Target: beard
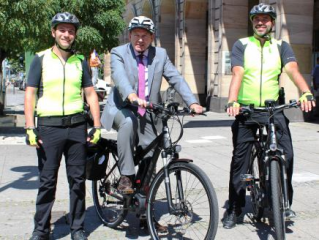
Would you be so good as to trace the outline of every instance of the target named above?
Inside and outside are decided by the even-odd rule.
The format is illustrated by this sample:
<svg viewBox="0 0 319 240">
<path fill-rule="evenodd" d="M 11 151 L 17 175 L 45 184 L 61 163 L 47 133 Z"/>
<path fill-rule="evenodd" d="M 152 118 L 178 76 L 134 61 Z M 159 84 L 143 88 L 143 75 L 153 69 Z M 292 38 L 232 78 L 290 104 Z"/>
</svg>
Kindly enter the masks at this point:
<svg viewBox="0 0 319 240">
<path fill-rule="evenodd" d="M 261 27 L 266 27 L 266 31 L 262 32 L 257 31 L 256 27 L 260 27 L 259 26 L 258 24 L 257 26 L 255 26 L 253 30 L 256 36 L 263 38 L 264 37 L 267 35 L 269 35 L 272 30 L 272 26 L 268 27 L 269 26 L 263 26 Z"/>
</svg>

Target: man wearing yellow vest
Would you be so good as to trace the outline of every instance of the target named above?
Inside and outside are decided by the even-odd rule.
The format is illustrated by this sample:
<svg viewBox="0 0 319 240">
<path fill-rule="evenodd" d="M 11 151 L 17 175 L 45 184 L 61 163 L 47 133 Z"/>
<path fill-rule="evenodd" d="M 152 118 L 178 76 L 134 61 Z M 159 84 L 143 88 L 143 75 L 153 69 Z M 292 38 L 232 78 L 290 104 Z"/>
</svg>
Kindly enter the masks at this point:
<svg viewBox="0 0 319 240">
<path fill-rule="evenodd" d="M 250 12 L 250 20 L 252 21 L 254 36 L 246 38 L 240 39 L 233 45 L 231 61 L 232 67 L 232 79 L 229 90 L 229 95 L 227 107 L 227 113 L 231 116 L 237 116 L 232 126 L 233 140 L 234 147 L 230 173 L 228 210 L 225 217 L 223 223 L 224 228 L 229 229 L 235 227 L 237 221 L 242 213 L 242 209 L 245 205 L 245 183 L 241 181 L 240 175 L 247 173 L 248 164 L 253 141 L 257 129 L 256 125 L 248 124 L 244 116 L 238 115 L 240 106 L 254 104 L 255 107 L 264 106 L 265 99 L 272 99 L 279 100 L 279 78 L 283 67 L 290 78 L 303 94 L 300 98 L 301 109 L 306 112 L 311 111 L 315 104 L 314 99 L 306 82 L 300 73 L 298 67 L 293 51 L 288 43 L 271 38 L 270 34 L 275 23 L 276 13 L 273 7 L 266 4 L 261 3 L 252 8 Z M 290 123 L 283 113 L 275 114 L 275 123 L 278 124 L 279 146 L 284 150 L 288 164 L 287 174 L 288 180 L 288 188 L 289 202 L 291 207 L 293 196 L 292 182 L 293 164 L 293 154 L 291 137 L 288 125 Z M 291 218 L 295 216 L 295 212 L 290 209 L 286 212 L 286 216 Z"/>
<path fill-rule="evenodd" d="M 51 22 L 51 32 L 56 44 L 51 48 L 36 54 L 29 71 L 25 96 L 26 140 L 28 145 L 36 147 L 38 156 L 39 184 L 34 221 L 35 225 L 31 240 L 48 240 L 50 232 L 50 222 L 51 212 L 55 197 L 59 168 L 62 155 L 64 155 L 69 186 L 70 204 L 69 214 L 68 214 L 71 233 L 71 238 L 75 240 L 86 240 L 84 229 L 85 205 L 85 177 L 86 147 L 87 141 L 97 143 L 101 135 L 100 113 L 97 95 L 93 87 L 87 63 L 82 55 L 75 54 L 72 47 L 80 24 L 76 16 L 67 12 L 55 14 Z M 94 121 L 94 127 L 88 135 L 82 95 L 82 88 L 89 105 Z M 38 119 L 36 126 L 34 121 L 35 105 Z"/>
</svg>

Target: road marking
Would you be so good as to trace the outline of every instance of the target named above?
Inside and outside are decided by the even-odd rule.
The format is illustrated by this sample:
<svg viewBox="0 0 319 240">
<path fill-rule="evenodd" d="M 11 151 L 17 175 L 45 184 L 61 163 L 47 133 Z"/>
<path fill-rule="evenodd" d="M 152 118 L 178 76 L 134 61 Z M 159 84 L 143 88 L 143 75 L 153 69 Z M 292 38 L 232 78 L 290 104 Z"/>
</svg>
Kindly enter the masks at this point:
<svg viewBox="0 0 319 240">
<path fill-rule="evenodd" d="M 318 181 L 319 179 L 319 175 L 308 172 L 301 172 L 299 173 L 294 173 L 293 175 L 293 179 L 292 177 L 293 182 L 297 182 L 299 183 L 303 182 Z"/>
<path fill-rule="evenodd" d="M 213 142 L 210 140 L 215 140 L 226 139 L 226 137 L 221 136 L 217 135 L 215 136 L 205 136 L 200 138 L 202 139 L 190 140 L 186 140 L 186 142 L 191 143 L 199 143 L 197 144 L 205 143 L 209 143 Z"/>
<path fill-rule="evenodd" d="M 211 141 L 207 140 L 203 140 L 205 139 L 201 140 L 188 140 L 185 142 L 192 143 L 211 143 Z"/>
<path fill-rule="evenodd" d="M 27 144 L 25 142 L 25 135 L 17 136 L 12 136 L 6 135 L 8 136 L 0 136 L 0 145 L 23 145 Z"/>
<path fill-rule="evenodd" d="M 15 134 L 17 135 L 9 134 L 5 134 L 1 136 L 0 137 L 0 145 L 26 145 L 25 140 L 25 134 Z M 111 131 L 107 131 L 104 129 L 102 129 L 101 133 L 103 137 L 108 137 L 104 135 L 116 134 L 116 131 L 112 129 Z"/>
<path fill-rule="evenodd" d="M 218 136 L 205 136 L 200 138 L 208 140 L 214 140 L 225 139 L 227 138 L 222 136 L 216 135 Z"/>
</svg>

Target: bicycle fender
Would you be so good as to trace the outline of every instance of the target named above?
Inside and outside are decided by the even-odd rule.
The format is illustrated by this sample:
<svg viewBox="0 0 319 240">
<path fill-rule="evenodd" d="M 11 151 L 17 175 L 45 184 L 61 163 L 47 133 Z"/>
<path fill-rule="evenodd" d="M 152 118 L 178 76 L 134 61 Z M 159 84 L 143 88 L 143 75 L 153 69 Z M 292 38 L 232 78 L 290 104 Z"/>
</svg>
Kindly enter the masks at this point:
<svg viewBox="0 0 319 240">
<path fill-rule="evenodd" d="M 178 158 L 176 159 L 175 159 L 168 164 L 170 165 L 174 163 L 183 162 L 190 163 L 194 161 L 191 159 L 182 158 Z"/>
</svg>

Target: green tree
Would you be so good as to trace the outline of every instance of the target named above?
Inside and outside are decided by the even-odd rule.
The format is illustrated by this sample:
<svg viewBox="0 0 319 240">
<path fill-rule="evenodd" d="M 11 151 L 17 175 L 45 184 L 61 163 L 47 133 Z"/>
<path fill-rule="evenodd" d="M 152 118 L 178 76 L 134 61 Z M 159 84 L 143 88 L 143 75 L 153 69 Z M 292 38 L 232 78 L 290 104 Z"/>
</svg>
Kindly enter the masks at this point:
<svg viewBox="0 0 319 240">
<path fill-rule="evenodd" d="M 36 52 L 46 49 L 54 44 L 50 29 L 50 23 L 52 18 L 56 13 L 67 11 L 76 15 L 79 19 L 81 23 L 76 42 L 76 50 L 88 57 L 89 53 L 93 48 L 100 52 L 108 52 L 110 49 L 118 44 L 118 36 L 124 28 L 125 24 L 122 18 L 122 13 L 124 9 L 124 0 L 0 0 L 0 63 L 7 57 L 14 58 L 27 51 Z M 3 84 L 0 82 L 0 115 L 3 115 L 3 102 L 4 97 L 2 88 Z M 2 69 L 0 68 L 0 81 L 2 75 Z"/>
</svg>

